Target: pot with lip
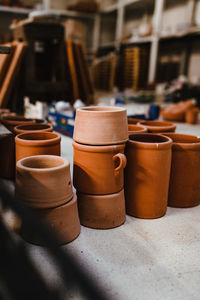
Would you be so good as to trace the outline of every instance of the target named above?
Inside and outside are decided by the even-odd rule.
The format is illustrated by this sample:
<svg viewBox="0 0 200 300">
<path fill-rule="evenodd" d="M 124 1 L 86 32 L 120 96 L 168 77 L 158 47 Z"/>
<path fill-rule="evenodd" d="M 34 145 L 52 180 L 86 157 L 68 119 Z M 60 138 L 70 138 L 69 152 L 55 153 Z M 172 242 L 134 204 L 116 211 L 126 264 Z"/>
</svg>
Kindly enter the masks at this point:
<svg viewBox="0 0 200 300">
<path fill-rule="evenodd" d="M 174 132 L 176 129 L 176 125 L 170 122 L 160 121 L 142 121 L 137 125 L 141 125 L 147 128 L 148 132 L 153 133 L 157 133 L 170 132 Z"/>
<path fill-rule="evenodd" d="M 50 123 L 46 124 L 36 123 L 35 124 L 19 125 L 15 127 L 14 126 L 14 130 L 15 134 L 28 133 L 33 131 L 34 132 L 52 132 L 53 130 L 53 128 L 51 124 Z"/>
<path fill-rule="evenodd" d="M 2 117 L 1 121 L 4 126 L 10 131 L 15 134 L 14 129 L 15 126 L 19 125 L 32 124 L 36 122 L 34 119 L 29 119 L 22 116 L 2 116 Z"/>
</svg>

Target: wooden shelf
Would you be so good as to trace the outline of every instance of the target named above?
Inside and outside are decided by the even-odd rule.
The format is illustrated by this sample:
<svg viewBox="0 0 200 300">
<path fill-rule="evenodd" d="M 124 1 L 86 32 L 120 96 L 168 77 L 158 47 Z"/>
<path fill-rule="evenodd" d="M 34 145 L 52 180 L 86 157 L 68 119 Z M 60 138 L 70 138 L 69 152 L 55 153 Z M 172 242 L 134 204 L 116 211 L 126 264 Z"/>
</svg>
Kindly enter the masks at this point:
<svg viewBox="0 0 200 300">
<path fill-rule="evenodd" d="M 0 14 L 1 12 L 16 14 L 25 14 L 25 15 L 30 13 L 31 11 L 31 9 L 23 8 L 19 7 L 15 7 L 3 6 L 0 5 Z"/>
<path fill-rule="evenodd" d="M 32 17 L 38 16 L 53 15 L 64 17 L 79 18 L 89 19 L 93 19 L 95 18 L 95 14 L 91 13 L 84 13 L 68 10 L 63 10 L 49 9 L 47 10 L 36 10 L 31 12 L 29 16 Z"/>
</svg>

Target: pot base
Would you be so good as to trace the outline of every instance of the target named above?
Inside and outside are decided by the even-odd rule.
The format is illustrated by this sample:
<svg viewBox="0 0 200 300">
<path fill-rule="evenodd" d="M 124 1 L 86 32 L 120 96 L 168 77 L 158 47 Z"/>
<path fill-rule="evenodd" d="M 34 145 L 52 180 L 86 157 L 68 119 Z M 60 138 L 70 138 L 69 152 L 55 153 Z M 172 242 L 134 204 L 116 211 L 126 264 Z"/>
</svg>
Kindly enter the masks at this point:
<svg viewBox="0 0 200 300">
<path fill-rule="evenodd" d="M 79 236 L 80 232 L 80 223 L 78 215 L 77 202 L 77 198 L 75 194 L 73 199 L 65 204 L 55 208 L 45 209 L 34 209 L 33 211 L 36 217 L 40 219 L 41 222 L 48 226 L 50 231 L 52 231 L 57 238 L 59 245 L 67 244 L 75 239 Z M 45 246 L 45 241 L 39 238 L 38 235 L 33 233 L 28 230 L 26 226 L 22 224 L 21 231 L 21 235 L 23 239 L 30 243 L 42 246 Z"/>
<path fill-rule="evenodd" d="M 125 204 L 124 191 L 123 189 L 119 192 L 114 194 L 104 195 L 91 195 L 87 194 L 77 193 L 78 200 L 78 204 L 80 220 L 81 224 L 87 227 L 97 229 L 109 229 L 117 227 L 121 225 L 125 222 Z"/>
</svg>

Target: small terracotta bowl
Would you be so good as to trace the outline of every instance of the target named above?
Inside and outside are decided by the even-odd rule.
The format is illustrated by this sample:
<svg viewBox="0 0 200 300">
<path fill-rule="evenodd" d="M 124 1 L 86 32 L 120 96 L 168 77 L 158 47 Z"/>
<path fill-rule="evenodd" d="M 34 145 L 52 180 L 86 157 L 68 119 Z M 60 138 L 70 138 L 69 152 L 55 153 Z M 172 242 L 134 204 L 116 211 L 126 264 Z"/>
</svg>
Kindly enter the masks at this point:
<svg viewBox="0 0 200 300">
<path fill-rule="evenodd" d="M 128 131 L 126 111 L 124 108 L 111 106 L 99 107 L 101 106 L 92 106 L 90 107 L 85 107 L 77 109 L 74 129 L 74 133 L 73 137 L 76 142 L 84 144 L 93 145 L 105 145 L 120 144 L 125 143 L 128 139 Z"/>
<path fill-rule="evenodd" d="M 68 161 L 62 157 L 49 155 L 39 155 L 25 158 L 18 161 L 16 165 L 16 195 L 28 206 L 35 208 L 49 208 L 58 206 L 68 202 L 72 199 L 73 195 L 71 179 L 70 172 L 70 165 Z"/>
<path fill-rule="evenodd" d="M 62 245 L 70 242 L 77 238 L 80 233 L 81 228 L 80 227 L 80 223 L 78 213 L 77 202 L 77 198 L 75 194 L 73 199 L 67 203 L 62 205 L 55 208 L 43 209 L 34 209 L 33 212 L 38 219 L 46 225 L 49 229 L 57 238 L 59 244 Z M 44 246 L 46 245 L 44 240 L 39 238 L 37 233 L 30 232 L 30 230 L 22 222 L 21 233 L 22 237 L 27 241 L 34 244 Z"/>
<path fill-rule="evenodd" d="M 143 133 L 147 132 L 147 128 L 146 128 L 143 126 L 142 125 L 128 124 L 128 134 L 131 135 L 129 134 L 139 133 Z"/>
<path fill-rule="evenodd" d="M 28 133 L 33 131 L 34 132 L 52 132 L 53 130 L 53 128 L 51 124 L 46 124 L 34 123 L 36 124 L 19 125 L 15 127 L 14 128 L 15 134 Z"/>
<path fill-rule="evenodd" d="M 107 229 L 117 227 L 125 222 L 125 208 L 124 189 L 119 192 L 114 194 L 104 195 L 91 195 L 87 194 L 77 193 L 78 200 L 78 204 L 80 220 L 81 224 L 87 227 L 98 229 Z"/>
<path fill-rule="evenodd" d="M 4 126 L 13 133 L 15 133 L 14 131 L 14 127 L 16 127 L 18 125 L 32 124 L 36 122 L 35 121 L 34 119 L 28 119 L 21 116 L 2 116 L 2 120 L 1 121 Z"/>
<path fill-rule="evenodd" d="M 28 133 L 24 133 L 20 134 L 15 137 L 16 155 L 16 161 L 17 161 L 25 157 L 36 155 L 56 155 L 60 156 L 60 146 L 61 138 L 59 134 L 51 132 L 30 132 Z"/>
<path fill-rule="evenodd" d="M 148 132 L 153 133 L 157 133 L 170 132 L 174 132 L 176 128 L 176 125 L 170 122 L 160 121 L 142 121 L 137 125 L 141 125 L 147 128 Z"/>
</svg>

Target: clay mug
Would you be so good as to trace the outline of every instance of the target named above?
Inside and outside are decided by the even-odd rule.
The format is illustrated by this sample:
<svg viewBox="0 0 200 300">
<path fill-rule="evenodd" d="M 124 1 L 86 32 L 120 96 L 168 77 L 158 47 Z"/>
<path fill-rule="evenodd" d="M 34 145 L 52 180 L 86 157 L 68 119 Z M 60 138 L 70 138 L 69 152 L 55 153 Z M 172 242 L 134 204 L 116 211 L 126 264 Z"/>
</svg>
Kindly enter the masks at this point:
<svg viewBox="0 0 200 300">
<path fill-rule="evenodd" d="M 25 157 L 36 155 L 56 155 L 60 156 L 60 146 L 61 138 L 59 134 L 51 132 L 30 132 L 28 133 L 24 133 L 20 134 L 15 137 L 16 155 L 16 161 L 17 161 Z"/>
<path fill-rule="evenodd" d="M 52 132 L 53 130 L 53 128 L 51 124 L 50 123 L 46 124 L 34 123 L 36 124 L 19 125 L 15 127 L 14 126 L 14 130 L 15 134 L 26 133 L 34 131 L 35 132 Z"/>
<path fill-rule="evenodd" d="M 140 125 L 141 125 L 147 128 L 148 132 L 153 133 L 157 133 L 170 132 L 174 132 L 176 128 L 176 125 L 170 122 L 160 121 L 142 121 L 137 124 Z"/>
<path fill-rule="evenodd" d="M 99 195 L 116 193 L 123 189 L 124 183 L 124 169 L 126 165 L 126 158 L 124 152 L 125 144 L 118 145 L 102 146 L 96 146 L 84 145 L 73 142 L 74 154 L 73 177 L 73 182 L 74 186 L 79 192 L 89 194 L 97 194 Z"/>
<path fill-rule="evenodd" d="M 62 157 L 50 155 L 38 155 L 24 158 L 18 161 L 16 165 L 16 195 L 27 205 L 33 208 L 47 208 L 56 207 L 64 204 L 71 200 L 73 196 L 72 186 L 70 172 L 70 165 L 68 161 Z"/>
</svg>

